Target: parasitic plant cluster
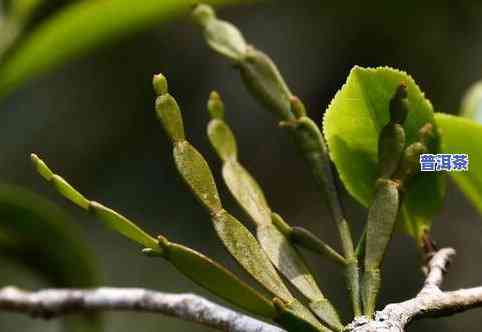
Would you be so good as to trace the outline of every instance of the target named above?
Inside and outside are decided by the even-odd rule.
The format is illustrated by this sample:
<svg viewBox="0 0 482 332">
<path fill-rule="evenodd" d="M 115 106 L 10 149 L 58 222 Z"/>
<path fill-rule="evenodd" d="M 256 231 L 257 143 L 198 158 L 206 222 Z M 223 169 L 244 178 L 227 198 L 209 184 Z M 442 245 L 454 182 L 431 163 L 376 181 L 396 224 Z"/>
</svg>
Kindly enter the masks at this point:
<svg viewBox="0 0 482 332">
<path fill-rule="evenodd" d="M 346 323 L 340 317 L 336 309 L 320 289 L 298 249 L 308 249 L 337 264 L 344 272 L 354 320 L 373 320 L 381 281 L 381 265 L 397 223 L 411 235 L 422 249 L 428 250 L 430 223 L 442 200 L 444 189 L 444 175 L 420 173 L 419 156 L 425 153 L 437 153 L 440 149 L 440 136 L 432 107 L 411 77 L 403 72 L 385 67 L 370 69 L 355 67 L 327 110 L 322 129 L 310 118 L 303 103 L 290 89 L 270 57 L 246 42 L 245 38 L 235 26 L 218 18 L 212 8 L 206 5 L 198 5 L 193 10 L 193 17 L 200 27 L 209 46 L 234 64 L 248 90 L 260 104 L 274 115 L 280 127 L 292 136 L 323 197 L 327 201 L 339 234 L 341 252 L 335 249 L 303 227 L 291 226 L 269 204 L 262 189 L 251 173 L 241 164 L 235 135 L 226 121 L 224 104 L 217 92 L 212 92 L 207 103 L 207 109 L 210 119 L 206 129 L 209 141 L 222 162 L 222 175 L 228 190 L 256 226 L 254 235 L 223 206 L 210 168 L 203 156 L 190 142 L 186 135 L 180 107 L 169 91 L 167 79 L 161 73 L 154 76 L 153 85 L 156 96 L 155 111 L 171 144 L 174 161 L 180 176 L 207 212 L 215 230 L 228 252 L 264 289 L 262 293 L 249 286 L 220 264 L 192 249 L 170 241 L 162 235 L 152 237 L 127 218 L 101 204 L 88 199 L 33 154 L 32 159 L 38 171 L 60 194 L 94 215 L 108 226 L 143 247 L 143 253 L 151 257 L 161 257 L 168 261 L 182 273 L 217 296 L 248 312 L 275 321 L 288 331 L 343 331 Z M 335 180 L 334 164 L 347 191 L 369 209 L 365 231 L 356 245 L 342 206 Z M 285 279 L 304 297 L 298 300 L 285 284 Z M 421 209 L 420 194 L 429 202 Z"/>
</svg>

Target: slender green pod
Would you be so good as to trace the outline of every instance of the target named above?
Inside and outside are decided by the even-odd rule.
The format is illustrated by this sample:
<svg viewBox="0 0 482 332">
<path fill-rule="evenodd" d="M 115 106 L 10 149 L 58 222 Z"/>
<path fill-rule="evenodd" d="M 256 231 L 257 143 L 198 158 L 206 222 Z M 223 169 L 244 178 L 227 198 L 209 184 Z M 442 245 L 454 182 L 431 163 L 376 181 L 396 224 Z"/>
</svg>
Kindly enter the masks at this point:
<svg viewBox="0 0 482 332">
<path fill-rule="evenodd" d="M 332 329 L 340 331 L 343 326 L 334 308 L 321 292 L 302 258 L 290 242 L 288 237 L 272 222 L 273 215 L 262 190 L 258 183 L 244 167 L 237 161 L 237 150 L 235 137 L 227 123 L 222 119 L 215 117 L 207 125 L 207 131 L 209 139 L 217 153 L 223 162 L 222 174 L 228 188 L 235 199 L 250 217 L 256 226 L 257 239 L 275 267 L 305 296 L 310 300 L 309 306 L 322 321 Z M 211 107 L 222 102 L 217 94 L 211 94 L 208 104 L 208 110 L 211 115 L 215 112 Z M 286 224 L 279 215 L 275 215 L 279 223 Z"/>
<path fill-rule="evenodd" d="M 151 256 L 159 256 L 164 258 L 172 264 L 182 273 L 196 283 L 229 302 L 252 313 L 273 319 L 279 314 L 272 303 L 219 264 L 198 252 L 179 244 L 172 243 L 162 236 L 156 239 L 148 235 L 133 222 L 115 211 L 96 202 L 88 200 L 62 178 L 54 174 L 42 160 L 33 154 L 32 159 L 38 171 L 65 197 L 81 207 L 91 212 L 109 227 L 131 240 L 145 247 L 143 252 Z M 78 198 L 82 196 L 83 202 Z"/>
</svg>

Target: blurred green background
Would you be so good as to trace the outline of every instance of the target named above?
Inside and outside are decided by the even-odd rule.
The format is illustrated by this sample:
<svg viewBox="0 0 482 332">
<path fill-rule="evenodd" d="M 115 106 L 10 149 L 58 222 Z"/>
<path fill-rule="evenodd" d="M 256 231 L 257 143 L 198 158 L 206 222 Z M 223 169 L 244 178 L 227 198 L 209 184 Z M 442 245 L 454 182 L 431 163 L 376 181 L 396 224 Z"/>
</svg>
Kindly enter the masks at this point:
<svg viewBox="0 0 482 332">
<path fill-rule="evenodd" d="M 242 162 L 252 171 L 264 188 L 271 206 L 291 224 L 305 226 L 334 246 L 338 246 L 336 231 L 308 173 L 286 133 L 278 129 L 273 118 L 254 102 L 241 83 L 235 70 L 206 46 L 199 30 L 184 16 L 103 47 L 23 86 L 0 103 L 0 172 L 2 182 L 18 184 L 28 187 L 62 205 L 82 228 L 102 271 L 105 286 L 143 287 L 172 292 L 193 292 L 211 297 L 160 259 L 145 258 L 137 248 L 55 194 L 31 168 L 29 152 L 36 152 L 90 198 L 100 201 L 130 217 L 152 233 L 162 233 L 174 241 L 188 245 L 222 262 L 244 277 L 218 241 L 208 218 L 178 177 L 172 162 L 170 146 L 154 114 L 151 75 L 162 71 L 169 79 L 171 91 L 181 105 L 189 138 L 211 162 L 227 208 L 250 227 L 249 222 L 229 197 L 219 175 L 220 164 L 210 147 L 204 132 L 208 118 L 205 108 L 206 99 L 211 89 L 217 89 L 225 101 L 228 119 L 238 137 Z M 305 101 L 311 117 L 319 123 L 331 99 L 344 82 L 352 65 L 372 66 L 387 65 L 405 70 L 414 77 L 439 112 L 457 113 L 462 95 L 469 85 L 482 77 L 482 1 L 376 2 L 265 1 L 222 8 L 218 14 L 239 26 L 249 41 L 272 56 L 295 93 Z M 455 246 L 458 255 L 445 284 L 447 289 L 473 286 L 482 284 L 482 225 L 475 209 L 450 182 L 444 210 L 434 221 L 433 236 L 441 246 Z M 407 299 L 416 294 L 423 281 L 418 254 L 413 240 L 397 233 L 385 263 L 381 304 Z M 159 315 L 131 313 L 107 313 L 105 331 L 203 331 L 207 328 Z M 307 253 L 322 289 L 343 311 L 345 319 L 350 316 L 341 271 L 331 264 Z M 479 331 L 482 324 L 479 310 L 453 317 L 415 322 L 410 331 Z M 24 268 L 12 262 L 0 259 L 0 285 L 14 285 L 34 289 L 48 286 Z M 20 315 L 0 313 L 0 331 L 59 331 L 60 322 L 35 320 Z M 344 193 L 349 218 L 358 237 L 366 216 L 366 211 Z M 54 1 L 36 16 L 40 19 L 61 5 L 61 1 Z M 142 1 L 135 1 L 131 6 L 142 6 Z"/>
</svg>

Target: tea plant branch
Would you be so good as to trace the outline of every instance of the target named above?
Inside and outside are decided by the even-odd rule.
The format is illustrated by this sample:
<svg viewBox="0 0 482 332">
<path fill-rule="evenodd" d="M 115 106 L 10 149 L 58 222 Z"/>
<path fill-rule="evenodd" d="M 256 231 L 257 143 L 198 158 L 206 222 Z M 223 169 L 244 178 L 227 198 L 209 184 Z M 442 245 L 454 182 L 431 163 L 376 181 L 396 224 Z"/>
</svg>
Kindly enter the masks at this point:
<svg viewBox="0 0 482 332">
<path fill-rule="evenodd" d="M 48 289 L 32 292 L 19 289 L 15 287 L 0 288 L 0 311 L 6 311 L 27 314 L 33 317 L 47 319 L 59 317 L 68 314 L 89 311 L 129 311 L 159 313 L 204 325 L 223 331 L 236 332 L 285 332 L 282 329 L 211 302 L 201 297 L 191 294 L 172 294 L 137 288 L 100 288 L 87 290 L 77 289 Z"/>
</svg>

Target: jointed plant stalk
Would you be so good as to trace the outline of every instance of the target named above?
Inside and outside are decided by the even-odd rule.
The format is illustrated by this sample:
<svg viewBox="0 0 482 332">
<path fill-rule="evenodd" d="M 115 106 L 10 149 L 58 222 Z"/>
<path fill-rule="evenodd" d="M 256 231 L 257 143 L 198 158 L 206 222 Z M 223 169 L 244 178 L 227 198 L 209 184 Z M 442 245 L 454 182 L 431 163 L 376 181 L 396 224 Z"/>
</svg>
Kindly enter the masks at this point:
<svg viewBox="0 0 482 332">
<path fill-rule="evenodd" d="M 194 11 L 193 15 L 197 22 L 203 27 L 206 40 L 213 49 L 234 62 L 239 69 L 242 78 L 246 86 L 259 102 L 278 117 L 281 126 L 287 128 L 292 134 L 322 193 L 326 194 L 332 216 L 337 226 L 343 250 L 346 267 L 346 278 L 351 297 L 354 314 L 357 316 L 361 314 L 358 261 L 354 251 L 354 246 L 349 226 L 344 215 L 328 153 L 326 144 L 319 128 L 306 114 L 305 108 L 302 102 L 295 96 L 291 92 L 276 66 L 268 56 L 245 42 L 244 38 L 237 28 L 228 22 L 218 19 L 210 7 L 200 4 Z"/>
</svg>

